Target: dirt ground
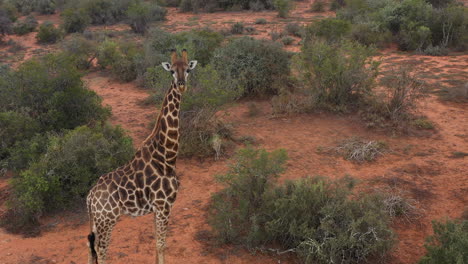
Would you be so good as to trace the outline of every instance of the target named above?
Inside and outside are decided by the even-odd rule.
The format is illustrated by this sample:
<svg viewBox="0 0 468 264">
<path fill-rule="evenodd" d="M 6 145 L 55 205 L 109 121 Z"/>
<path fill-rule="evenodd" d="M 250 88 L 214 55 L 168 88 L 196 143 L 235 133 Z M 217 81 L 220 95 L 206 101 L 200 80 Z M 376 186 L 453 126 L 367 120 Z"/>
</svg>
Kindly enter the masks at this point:
<svg viewBox="0 0 468 264">
<path fill-rule="evenodd" d="M 415 200 L 420 216 L 412 220 L 399 219 L 393 224 L 398 241 L 386 264 L 414 264 L 424 253 L 424 238 L 432 232 L 431 223 L 432 219 L 458 218 L 468 206 L 468 167 L 465 158 L 455 158 L 452 153 L 458 151 L 468 152 L 468 105 L 444 102 L 431 94 L 419 105 L 419 112 L 435 124 L 435 131 L 416 136 L 393 136 L 386 133 L 367 129 L 357 116 L 344 115 L 316 114 L 285 116 L 273 116 L 270 101 L 248 101 L 236 103 L 226 110 L 229 114 L 224 120 L 232 123 L 235 137 L 250 136 L 256 139 L 257 146 L 269 150 L 280 148 L 286 149 L 290 158 L 287 164 L 287 171 L 281 179 L 294 179 L 307 176 L 320 175 L 336 178 L 346 175 L 352 176 L 368 187 L 387 186 L 401 190 L 407 197 Z M 167 241 L 166 263 L 297 263 L 296 259 L 287 255 L 267 255 L 260 253 L 253 254 L 237 247 L 215 247 L 208 243 L 209 227 L 206 221 L 207 206 L 211 194 L 220 188 L 212 176 L 227 171 L 228 157 L 224 157 L 220 160 L 208 159 L 203 161 L 192 159 L 179 159 L 177 165 L 181 186 L 172 214 Z M 87 259 L 86 235 L 90 232 L 86 215 L 81 209 L 76 212 L 42 219 L 44 230 L 39 237 L 25 238 L 0 230 L 0 264 L 33 263 L 85 263 Z M 137 147 L 150 132 L 150 124 L 157 116 L 158 108 L 143 106 L 140 101 L 149 95 L 134 83 L 120 83 L 110 78 L 108 74 L 92 70 L 83 79 L 89 87 L 103 97 L 103 104 L 112 106 L 112 123 L 121 125 L 133 138 Z M 259 34 L 254 36 L 269 38 L 268 32 L 282 29 L 287 22 L 296 21 L 306 23 L 334 13 L 307 13 L 309 3 L 299 3 L 289 19 L 278 19 L 275 12 L 240 12 L 201 14 L 180 14 L 174 9 L 169 10 L 168 20 L 164 24 L 167 30 L 176 31 L 208 26 L 219 29 L 237 21 L 241 21 L 258 29 Z M 137 218 L 123 217 L 114 230 L 109 251 L 109 263 L 121 264 L 142 263 L 154 263 L 155 249 L 152 215 Z M 468 55 L 437 57 L 411 55 L 388 48 L 379 56 L 385 68 L 401 65 L 409 66 L 413 72 L 417 73 L 434 89 L 453 79 L 468 81 Z M 322 152 L 318 149 L 336 146 L 337 142 L 355 136 L 370 140 L 381 140 L 387 143 L 391 151 L 374 162 L 358 164 Z M 17 58 L 16 64 L 38 53 L 38 49 L 45 53 L 55 47 L 38 47 L 34 40 L 35 32 L 22 37 L 13 38 L 24 46 L 22 58 Z M 8 190 L 8 178 L 0 178 L 0 201 Z M 254 103 L 260 112 L 252 117 L 247 117 L 248 105 Z M 254 20 L 261 17 L 273 22 L 266 25 L 253 25 Z M 39 20 L 60 20 L 55 16 L 39 17 Z M 113 29 L 128 30 L 121 24 Z M 0 52 L 12 56 L 3 48 Z M 0 208 L 0 213 L 6 208 L 4 203 Z M 299 49 L 296 43 L 290 49 Z"/>
</svg>

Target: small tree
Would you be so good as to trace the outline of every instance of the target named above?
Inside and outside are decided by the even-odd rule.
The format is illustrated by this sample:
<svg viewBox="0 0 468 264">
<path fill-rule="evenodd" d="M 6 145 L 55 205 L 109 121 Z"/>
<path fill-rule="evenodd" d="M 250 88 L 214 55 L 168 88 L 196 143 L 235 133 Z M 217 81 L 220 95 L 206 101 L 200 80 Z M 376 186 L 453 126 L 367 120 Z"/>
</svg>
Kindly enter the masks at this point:
<svg viewBox="0 0 468 264">
<path fill-rule="evenodd" d="M 75 9 L 73 9 L 69 8 L 71 9 L 66 9 L 61 15 L 63 18 L 63 22 L 62 26 L 65 31 L 65 32 L 70 33 L 78 32 L 82 33 L 90 23 L 91 22 L 91 18 L 89 16 L 83 8 Z"/>
<path fill-rule="evenodd" d="M 288 15 L 292 7 L 292 4 L 290 0 L 275 0 L 274 3 L 275 8 L 278 12 L 278 16 L 282 18 L 284 18 L 288 17 Z"/>
<path fill-rule="evenodd" d="M 132 4 L 127 11 L 128 23 L 132 29 L 136 33 L 141 33 L 139 34 L 146 33 L 148 28 L 148 24 L 153 21 L 160 21 L 164 20 L 167 13 L 167 10 L 162 7 L 153 4 L 136 2 L 137 3 Z"/>
<path fill-rule="evenodd" d="M 51 44 L 56 43 L 61 37 L 62 39 L 62 33 L 60 29 L 55 27 L 53 23 L 48 21 L 45 21 L 39 28 L 39 30 L 36 36 L 37 42 L 43 44 Z"/>
</svg>

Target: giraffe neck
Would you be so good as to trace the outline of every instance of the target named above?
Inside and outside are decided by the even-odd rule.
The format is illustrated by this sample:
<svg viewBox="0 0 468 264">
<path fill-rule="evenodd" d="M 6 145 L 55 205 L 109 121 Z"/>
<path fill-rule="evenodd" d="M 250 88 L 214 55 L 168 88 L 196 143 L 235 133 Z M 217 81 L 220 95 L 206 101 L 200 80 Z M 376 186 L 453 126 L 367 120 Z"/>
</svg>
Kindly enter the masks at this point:
<svg viewBox="0 0 468 264">
<path fill-rule="evenodd" d="M 143 147 L 148 147 L 154 150 L 152 156 L 153 162 L 161 165 L 160 169 L 158 168 L 159 172 L 163 171 L 163 174 L 169 176 L 174 172 L 179 146 L 179 119 L 181 95 L 180 91 L 178 90 L 174 81 L 172 81 L 170 89 L 167 92 L 163 102 L 161 110 L 154 128 L 150 136 L 143 142 Z"/>
</svg>

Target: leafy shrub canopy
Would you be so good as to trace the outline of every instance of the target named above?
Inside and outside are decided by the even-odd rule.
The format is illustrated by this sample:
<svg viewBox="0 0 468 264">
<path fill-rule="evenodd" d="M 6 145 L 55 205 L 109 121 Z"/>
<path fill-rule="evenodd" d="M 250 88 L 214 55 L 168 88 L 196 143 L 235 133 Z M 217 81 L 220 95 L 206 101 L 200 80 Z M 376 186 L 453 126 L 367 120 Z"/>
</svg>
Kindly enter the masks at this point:
<svg viewBox="0 0 468 264">
<path fill-rule="evenodd" d="M 269 153 L 264 150 L 256 150 L 248 148 L 239 151 L 228 173 L 216 178 L 224 184 L 225 188 L 212 196 L 209 220 L 217 236 L 222 242 L 240 244 L 249 248 L 261 248 L 271 244 L 280 245 L 283 250 L 292 249 L 299 255 L 304 263 L 362 263 L 371 257 L 382 256 L 391 248 L 393 241 L 393 233 L 389 226 L 389 217 L 383 209 L 383 203 L 379 196 L 369 195 L 354 197 L 352 193 L 353 181 L 348 178 L 331 182 L 322 178 L 309 178 L 293 181 L 288 181 L 282 185 L 275 184 L 275 180 L 284 170 L 284 165 L 287 158 L 283 149 Z"/>
<path fill-rule="evenodd" d="M 428 252 L 421 259 L 418 264 L 447 264 L 452 263 L 459 264 L 468 262 L 468 220 L 447 220 L 445 223 L 436 221 L 433 221 L 432 226 L 433 224 L 434 235 L 428 237 L 424 246 Z"/>
<path fill-rule="evenodd" d="M 13 201 L 19 220 L 19 224 L 27 224 L 30 219 L 55 209 L 63 209 L 79 201 L 83 202 L 88 191 L 101 174 L 105 173 L 129 160 L 133 154 L 132 139 L 126 136 L 121 128 L 108 125 L 98 125 L 93 128 L 83 126 L 67 132 L 62 135 L 49 134 L 47 141 L 47 150 L 37 161 L 32 163 L 29 168 L 13 179 L 13 188 L 15 197 Z"/>
<path fill-rule="evenodd" d="M 271 42 L 258 40 L 248 37 L 243 37 L 234 40 L 217 50 L 212 59 L 213 66 L 218 72 L 222 79 L 226 80 L 225 89 L 230 89 L 234 90 L 243 89 L 243 96 L 252 95 L 276 94 L 279 88 L 289 76 L 289 56 L 287 52 L 282 49 L 281 45 Z"/>
</svg>

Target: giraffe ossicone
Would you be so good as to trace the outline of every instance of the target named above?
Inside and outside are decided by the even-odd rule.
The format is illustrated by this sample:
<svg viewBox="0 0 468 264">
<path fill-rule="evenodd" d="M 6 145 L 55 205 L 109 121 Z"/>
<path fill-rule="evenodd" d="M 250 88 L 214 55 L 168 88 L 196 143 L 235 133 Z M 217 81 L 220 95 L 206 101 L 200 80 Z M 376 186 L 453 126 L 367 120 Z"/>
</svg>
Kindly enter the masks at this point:
<svg viewBox="0 0 468 264">
<path fill-rule="evenodd" d="M 186 81 L 190 71 L 196 67 L 197 61 L 188 61 L 187 50 L 183 49 L 180 59 L 174 49 L 171 54 L 171 63 L 165 62 L 161 65 L 174 76 L 169 89 L 166 94 L 156 124 L 150 135 L 144 140 L 142 145 L 136 152 L 131 161 L 111 172 L 102 175 L 95 186 L 91 189 L 87 197 L 87 206 L 90 219 L 91 232 L 88 236 L 89 250 L 88 264 L 105 264 L 112 230 L 121 215 L 125 214 L 133 216 L 139 216 L 154 213 L 154 224 L 156 235 L 156 263 L 164 264 L 164 255 L 165 241 L 169 217 L 178 192 L 179 182 L 175 170 L 177 156 L 179 145 L 179 120 L 181 97 L 186 88 Z"/>
</svg>

